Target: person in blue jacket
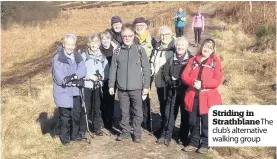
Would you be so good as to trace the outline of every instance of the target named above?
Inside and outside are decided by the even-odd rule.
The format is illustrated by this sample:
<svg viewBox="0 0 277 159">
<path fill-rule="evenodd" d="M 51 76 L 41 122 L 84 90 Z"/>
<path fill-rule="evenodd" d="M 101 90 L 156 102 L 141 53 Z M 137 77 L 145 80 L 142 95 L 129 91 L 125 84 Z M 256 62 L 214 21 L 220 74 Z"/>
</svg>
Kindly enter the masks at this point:
<svg viewBox="0 0 277 159">
<path fill-rule="evenodd" d="M 86 74 L 86 68 L 83 59 L 79 53 L 75 51 L 77 38 L 74 34 L 67 34 L 64 38 L 62 46 L 58 47 L 57 53 L 52 60 L 52 67 L 53 87 L 53 91 L 54 101 L 57 107 L 59 112 L 60 134 L 59 136 L 62 144 L 67 145 L 72 141 L 78 141 L 82 140 L 81 136 L 79 133 L 79 125 L 81 113 L 81 102 L 80 93 L 79 89 L 76 84 L 76 81 L 83 81 L 81 80 Z"/>
<path fill-rule="evenodd" d="M 182 8 L 179 8 L 178 12 L 174 14 L 174 17 L 173 18 L 175 22 L 175 25 L 176 37 L 180 37 L 184 35 L 184 30 L 186 19 L 186 14 L 184 10 L 184 13 Z"/>
<path fill-rule="evenodd" d="M 84 84 L 84 90 L 86 110 L 88 114 L 88 118 L 91 122 L 91 127 L 88 128 L 97 136 L 103 136 L 103 132 L 101 130 L 102 119 L 102 115 L 100 107 L 101 106 L 102 88 L 104 84 L 103 82 L 108 79 L 109 69 L 108 61 L 105 55 L 104 56 L 99 48 L 101 44 L 100 38 L 97 34 L 93 34 L 88 37 L 88 49 L 84 52 L 83 52 L 81 56 L 82 56 L 85 62 L 85 65 L 87 69 L 87 73 L 84 79 L 85 80 Z M 84 116 L 83 114 L 81 122 L 80 133 L 81 133 L 83 137 L 87 129 Z"/>
</svg>

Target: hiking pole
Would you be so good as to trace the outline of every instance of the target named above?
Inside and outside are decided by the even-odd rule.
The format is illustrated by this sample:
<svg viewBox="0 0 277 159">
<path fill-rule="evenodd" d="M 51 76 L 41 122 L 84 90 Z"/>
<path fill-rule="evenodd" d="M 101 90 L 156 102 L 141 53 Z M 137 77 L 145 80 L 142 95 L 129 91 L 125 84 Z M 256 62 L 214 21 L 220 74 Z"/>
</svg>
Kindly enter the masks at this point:
<svg viewBox="0 0 277 159">
<path fill-rule="evenodd" d="M 89 129 L 89 123 L 88 125 L 89 121 L 88 120 L 86 107 L 85 102 L 84 94 L 84 90 L 83 89 L 85 88 L 79 87 L 81 97 L 82 103 L 82 107 L 84 108 L 86 123 L 87 131 L 88 131 L 91 138 L 94 138 L 94 135 L 90 135 L 93 134 Z M 91 143 L 89 139 L 88 140 L 89 145 Z"/>
</svg>

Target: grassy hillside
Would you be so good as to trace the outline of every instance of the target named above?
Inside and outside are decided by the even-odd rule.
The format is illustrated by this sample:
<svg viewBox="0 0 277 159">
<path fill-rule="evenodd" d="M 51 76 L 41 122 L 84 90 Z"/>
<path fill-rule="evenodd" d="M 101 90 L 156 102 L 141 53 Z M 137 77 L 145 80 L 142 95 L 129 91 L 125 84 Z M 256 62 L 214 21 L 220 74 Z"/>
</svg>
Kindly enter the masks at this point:
<svg viewBox="0 0 277 159">
<path fill-rule="evenodd" d="M 102 31 L 110 27 L 110 17 L 119 14 L 124 22 L 132 22 L 135 17 L 144 16 L 152 22 L 150 30 L 155 36 L 160 25 L 169 25 L 173 27 L 171 18 L 174 12 L 181 6 L 191 13 L 200 5 L 212 5 L 220 10 L 216 15 L 211 23 L 211 27 L 207 29 L 217 42 L 217 52 L 223 60 L 225 79 L 224 84 L 220 88 L 225 104 L 276 104 L 276 95 L 271 86 L 275 83 L 276 71 L 276 51 L 268 45 L 264 45 L 266 49 L 258 49 L 254 52 L 249 47 L 257 44 L 256 29 L 249 33 L 246 21 L 239 18 L 249 15 L 240 9 L 234 15 L 240 15 L 237 20 L 226 21 L 235 18 L 231 15 L 227 17 L 230 7 L 237 7 L 248 6 L 246 2 L 242 6 L 242 2 L 223 2 L 215 4 L 211 2 L 151 2 L 141 5 L 136 5 L 125 2 L 96 3 L 92 2 L 84 3 L 78 2 L 40 2 L 23 4 L 18 2 L 9 2 L 5 11 L 6 18 L 2 13 L 2 23 L 6 25 L 2 30 L 2 54 L 1 58 L 2 68 L 1 90 L 2 112 L 2 134 L 3 158 L 66 158 L 84 149 L 84 144 L 75 144 L 68 148 L 62 147 L 58 138 L 53 138 L 47 127 L 41 129 L 37 119 L 52 119 L 55 109 L 52 93 L 51 60 L 64 35 L 69 32 L 75 33 L 79 39 L 78 44 L 83 44 L 89 34 Z M 260 158 L 271 158 L 276 151 L 272 148 L 254 148 L 250 149 L 240 148 L 218 148 L 214 158 Z M 253 12 L 259 11 L 263 8 L 257 6 L 261 2 L 254 2 L 253 7 Z M 260 23 L 250 24 L 256 28 L 260 28 Z M 268 15 L 270 22 L 276 21 L 272 16 Z M 40 10 L 41 3 L 47 9 Z M 121 3 L 125 3 L 125 7 L 117 7 Z M 33 14 L 36 19 L 27 19 Z M 266 4 L 267 9 L 273 5 Z M 140 158 L 138 151 L 138 156 L 131 156 L 135 158 Z M 91 9 L 75 9 L 77 8 L 93 8 Z M 46 124 L 51 126 L 51 120 Z M 118 152 L 114 149 L 111 153 Z M 96 140 L 101 144 L 102 140 Z"/>
</svg>

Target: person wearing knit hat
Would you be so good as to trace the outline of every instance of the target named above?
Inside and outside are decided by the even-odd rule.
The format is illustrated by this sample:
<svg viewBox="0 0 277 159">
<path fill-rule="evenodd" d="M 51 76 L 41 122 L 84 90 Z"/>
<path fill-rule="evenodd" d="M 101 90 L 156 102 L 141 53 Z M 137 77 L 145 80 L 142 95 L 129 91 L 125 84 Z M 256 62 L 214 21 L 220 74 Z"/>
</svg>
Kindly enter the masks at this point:
<svg viewBox="0 0 277 159">
<path fill-rule="evenodd" d="M 111 42 L 113 46 L 120 46 L 118 45 L 122 44 L 121 32 L 122 28 L 122 21 L 120 17 L 118 16 L 113 16 L 111 19 L 111 29 L 107 29 L 106 31 L 108 31 L 112 36 L 112 42 Z"/>
</svg>

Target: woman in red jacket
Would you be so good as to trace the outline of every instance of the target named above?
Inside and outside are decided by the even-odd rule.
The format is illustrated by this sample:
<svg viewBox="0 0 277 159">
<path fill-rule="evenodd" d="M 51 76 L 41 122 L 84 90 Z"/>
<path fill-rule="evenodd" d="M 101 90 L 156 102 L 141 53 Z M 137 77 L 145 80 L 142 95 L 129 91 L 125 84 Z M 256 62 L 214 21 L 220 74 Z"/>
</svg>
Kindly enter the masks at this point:
<svg viewBox="0 0 277 159">
<path fill-rule="evenodd" d="M 191 133 L 189 137 L 190 141 L 189 145 L 183 148 L 184 151 L 194 151 L 198 150 L 199 153 L 206 153 L 209 151 L 208 142 L 208 112 L 209 108 L 215 105 L 223 105 L 222 100 L 218 90 L 218 86 L 222 83 L 223 77 L 221 62 L 219 57 L 215 55 L 215 43 L 213 39 L 206 39 L 201 46 L 198 55 L 190 59 L 187 66 L 182 74 L 182 81 L 188 85 L 189 87 L 185 94 L 185 108 L 189 113 L 189 119 L 190 131 Z M 200 133 L 200 121 L 201 123 L 201 136 Z M 203 141 L 200 144 L 200 139 Z"/>
</svg>

